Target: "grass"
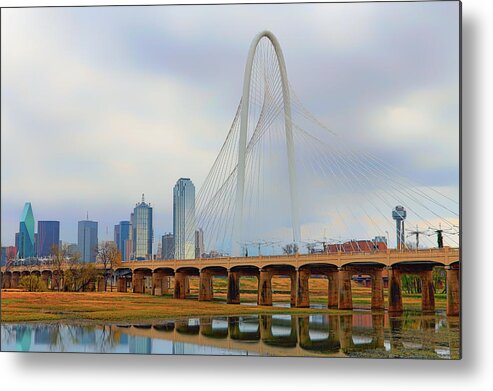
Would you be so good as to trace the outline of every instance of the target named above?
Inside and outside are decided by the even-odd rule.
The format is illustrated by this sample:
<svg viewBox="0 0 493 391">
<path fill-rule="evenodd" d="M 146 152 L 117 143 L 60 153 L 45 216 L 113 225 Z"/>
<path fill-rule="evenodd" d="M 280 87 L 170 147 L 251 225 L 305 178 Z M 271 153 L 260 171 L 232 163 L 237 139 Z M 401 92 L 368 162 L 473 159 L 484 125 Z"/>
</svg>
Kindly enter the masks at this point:
<svg viewBox="0 0 493 391">
<path fill-rule="evenodd" d="M 168 295 L 156 296 L 128 293 L 106 292 L 86 292 L 82 293 L 60 292 L 40 292 L 2 291 L 1 302 L 1 322 L 8 322 L 93 321 L 117 322 L 130 321 L 140 322 L 168 318 L 175 318 L 193 316 L 269 314 L 291 313 L 295 314 L 318 313 L 342 313 L 342 311 L 325 309 L 310 309 L 239 305 L 226 305 L 227 280 L 218 278 L 214 278 L 214 302 L 198 302 L 196 298 L 198 294 L 198 278 L 190 278 L 191 299 L 177 300 Z M 290 303 L 290 280 L 286 278 L 273 278 L 273 302 Z M 310 298 L 312 303 L 326 304 L 327 280 L 319 279 L 310 279 Z M 241 301 L 247 303 L 256 302 L 257 279 L 253 278 L 241 278 Z M 370 308 L 371 289 L 352 284 L 354 308 Z M 404 309 L 419 309 L 421 305 L 420 295 L 403 295 Z M 445 308 L 446 298 L 442 295 L 435 295 L 436 309 Z"/>
</svg>

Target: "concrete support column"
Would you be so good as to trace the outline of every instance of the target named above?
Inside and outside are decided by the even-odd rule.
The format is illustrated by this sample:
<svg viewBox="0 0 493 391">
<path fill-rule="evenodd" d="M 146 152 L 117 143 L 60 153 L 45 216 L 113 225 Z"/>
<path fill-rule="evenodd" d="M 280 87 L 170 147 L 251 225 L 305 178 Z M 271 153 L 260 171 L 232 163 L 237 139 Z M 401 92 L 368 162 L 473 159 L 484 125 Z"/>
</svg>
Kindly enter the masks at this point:
<svg viewBox="0 0 493 391">
<path fill-rule="evenodd" d="M 351 279 L 352 273 L 348 270 L 344 268 L 339 268 L 338 275 L 338 310 L 352 310 L 353 306 L 352 305 L 352 300 Z"/>
<path fill-rule="evenodd" d="M 14 288 L 12 289 L 18 288 L 20 280 L 20 274 L 18 272 L 14 272 L 12 273 L 11 282 L 11 288 Z"/>
<path fill-rule="evenodd" d="M 389 295 L 388 300 L 389 301 L 388 308 L 388 313 L 401 313 L 403 312 L 401 280 L 401 271 L 395 268 L 388 268 L 389 291 Z"/>
<path fill-rule="evenodd" d="M 11 278 L 12 280 L 11 274 L 4 273 L 2 277 L 2 288 L 5 289 L 9 289 L 11 286 Z"/>
<path fill-rule="evenodd" d="M 258 291 L 258 296 L 257 303 L 258 305 L 271 306 L 272 304 L 272 272 L 264 270 L 260 270 L 259 278 Z"/>
<path fill-rule="evenodd" d="M 372 278 L 371 297 L 371 310 L 381 310 L 385 309 L 384 298 L 384 290 L 382 272 L 381 268 L 374 271 L 371 277 Z"/>
<path fill-rule="evenodd" d="M 199 284 L 199 296 L 198 300 L 201 301 L 212 301 L 213 299 L 213 277 L 209 272 L 205 271 L 201 271 L 199 279 L 200 279 Z"/>
<path fill-rule="evenodd" d="M 118 277 L 117 284 L 117 291 L 120 292 L 126 293 L 127 291 L 127 285 L 126 278 L 124 277 Z"/>
<path fill-rule="evenodd" d="M 185 299 L 186 297 L 186 281 L 187 277 L 185 273 L 181 272 L 175 272 L 174 281 L 174 289 L 173 298 L 178 299 Z"/>
<path fill-rule="evenodd" d="M 290 274 L 290 283 L 291 281 L 290 290 L 290 305 L 291 307 L 295 307 L 296 305 L 296 287 L 297 273 L 295 272 Z"/>
<path fill-rule="evenodd" d="M 452 267 L 448 266 L 450 267 L 446 267 L 447 294 L 447 308 L 446 312 L 448 316 L 459 316 L 460 312 L 460 272 L 459 268 Z"/>
<path fill-rule="evenodd" d="M 41 279 L 43 282 L 46 288 L 50 287 L 49 286 L 49 275 L 46 273 L 41 273 Z"/>
<path fill-rule="evenodd" d="M 327 274 L 328 282 L 328 308 L 338 308 L 338 273 L 336 272 L 330 272 Z"/>
<path fill-rule="evenodd" d="M 103 276 L 99 278 L 96 281 L 97 292 L 104 292 L 105 290 L 105 277 Z"/>
<path fill-rule="evenodd" d="M 433 283 L 432 270 L 427 270 L 420 273 L 421 277 L 422 287 L 422 312 L 435 312 L 434 288 Z"/>
<path fill-rule="evenodd" d="M 309 284 L 310 270 L 301 269 L 296 272 L 297 276 L 297 282 L 296 303 L 296 307 L 301 308 L 307 308 L 310 306 L 309 289 Z"/>
<path fill-rule="evenodd" d="M 155 295 L 160 296 L 164 294 L 163 289 L 163 281 L 165 278 L 164 273 L 161 271 L 154 271 L 152 275 L 152 294 Z"/>
<path fill-rule="evenodd" d="M 229 271 L 228 272 L 228 280 L 227 303 L 230 304 L 239 304 L 240 302 L 240 277 L 239 272 Z"/>
<path fill-rule="evenodd" d="M 141 272 L 134 272 L 132 276 L 132 283 L 133 293 L 141 293 L 141 294 L 145 293 L 144 276 L 145 275 Z"/>
</svg>

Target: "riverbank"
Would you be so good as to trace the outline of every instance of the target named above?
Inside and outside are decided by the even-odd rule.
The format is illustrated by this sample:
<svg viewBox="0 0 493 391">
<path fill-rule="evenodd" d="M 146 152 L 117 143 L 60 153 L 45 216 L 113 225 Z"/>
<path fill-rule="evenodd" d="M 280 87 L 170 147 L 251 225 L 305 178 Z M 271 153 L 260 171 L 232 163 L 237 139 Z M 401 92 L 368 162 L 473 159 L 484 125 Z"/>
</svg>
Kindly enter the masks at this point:
<svg viewBox="0 0 493 391">
<path fill-rule="evenodd" d="M 164 296 L 156 296 L 128 293 L 106 292 L 86 292 L 82 293 L 60 292 L 39 292 L 1 291 L 1 322 L 93 321 L 116 322 L 139 322 L 170 318 L 197 316 L 267 314 L 284 314 L 344 313 L 345 312 L 326 308 L 326 299 L 324 286 L 310 286 L 311 303 L 318 304 L 320 308 L 289 308 L 289 292 L 281 289 L 274 296 L 274 302 L 280 306 L 259 306 L 255 304 L 256 296 L 248 286 L 242 287 L 241 299 L 243 305 L 227 305 L 225 301 L 225 293 L 221 288 L 216 292 L 214 302 L 201 302 L 197 301 L 195 289 L 191 289 L 191 298 L 184 300 L 173 299 L 170 295 Z M 368 309 L 370 304 L 371 290 L 360 286 L 353 286 L 353 304 L 355 308 Z M 405 310 L 416 310 L 420 308 L 420 295 L 404 295 L 403 302 Z M 436 309 L 444 309 L 446 304 L 444 295 L 435 295 Z"/>
</svg>

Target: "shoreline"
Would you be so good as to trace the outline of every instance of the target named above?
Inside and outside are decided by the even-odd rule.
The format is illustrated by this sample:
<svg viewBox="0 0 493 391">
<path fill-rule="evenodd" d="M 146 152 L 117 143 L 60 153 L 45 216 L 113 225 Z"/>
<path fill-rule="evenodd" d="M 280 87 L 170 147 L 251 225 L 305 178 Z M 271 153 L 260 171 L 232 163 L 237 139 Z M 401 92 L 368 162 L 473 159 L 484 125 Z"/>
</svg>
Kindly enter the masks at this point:
<svg viewBox="0 0 493 391">
<path fill-rule="evenodd" d="M 351 314 L 355 311 L 362 312 L 371 311 L 368 305 L 369 297 L 362 295 L 353 297 L 356 307 L 352 310 L 343 310 L 324 308 L 323 297 L 313 296 L 312 304 L 322 305 L 322 308 L 295 308 L 280 306 L 289 303 L 289 298 L 282 295 L 276 298 L 274 306 L 256 306 L 254 295 L 243 294 L 241 304 L 226 304 L 225 299 L 220 296 L 211 302 L 203 301 L 199 302 L 196 298 L 192 297 L 185 299 L 174 299 L 168 296 L 154 296 L 141 294 L 106 292 L 82 292 L 78 293 L 64 292 L 22 292 L 2 291 L 0 303 L 1 307 L 0 320 L 2 324 L 29 323 L 57 323 L 61 322 L 94 323 L 103 322 L 108 324 L 125 322 L 146 323 L 153 321 L 197 317 L 220 316 L 238 316 L 280 314 L 308 315 L 321 314 Z M 416 297 L 403 297 L 405 312 L 411 312 L 420 311 L 420 306 Z M 435 312 L 445 310 L 445 300 L 437 295 Z M 374 311 L 376 313 L 387 313 L 387 310 Z"/>
</svg>

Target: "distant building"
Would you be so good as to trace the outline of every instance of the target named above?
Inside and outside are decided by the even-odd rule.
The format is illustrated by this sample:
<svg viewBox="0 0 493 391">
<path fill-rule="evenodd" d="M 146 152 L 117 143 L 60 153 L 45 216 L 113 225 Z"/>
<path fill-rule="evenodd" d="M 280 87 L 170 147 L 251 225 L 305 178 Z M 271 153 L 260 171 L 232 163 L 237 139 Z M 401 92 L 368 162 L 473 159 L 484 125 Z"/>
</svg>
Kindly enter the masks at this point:
<svg viewBox="0 0 493 391">
<path fill-rule="evenodd" d="M 8 260 L 13 260 L 16 256 L 17 251 L 15 246 L 4 246 L 6 247 L 1 247 L 1 255 L 0 266 L 4 266 L 6 265 Z"/>
<path fill-rule="evenodd" d="M 78 248 L 82 262 L 96 262 L 96 254 L 98 243 L 98 223 L 94 221 L 84 220 L 78 222 Z"/>
<path fill-rule="evenodd" d="M 189 178 L 180 178 L 177 182 L 174 188 L 173 199 L 173 232 L 175 240 L 175 259 L 193 259 L 195 256 L 195 245 L 194 241 L 195 225 L 195 188 L 192 182 Z"/>
<path fill-rule="evenodd" d="M 36 256 L 35 243 L 35 236 L 34 229 L 35 223 L 31 205 L 31 203 L 26 201 L 23 211 L 21 215 L 19 227 L 19 233 L 18 242 L 16 246 L 18 250 L 18 258 L 27 258 Z"/>
<path fill-rule="evenodd" d="M 72 257 L 79 253 L 78 245 L 73 243 L 71 243 L 67 245 L 67 255 Z"/>
<path fill-rule="evenodd" d="M 130 221 L 122 221 L 117 225 L 115 225 L 114 230 L 114 240 L 121 255 L 122 261 L 126 261 L 130 260 L 130 256 L 133 250 L 127 251 L 127 241 L 131 240 L 132 234 L 132 226 Z"/>
<path fill-rule="evenodd" d="M 137 204 L 132 215 L 132 222 L 131 220 L 132 228 L 133 252 L 133 258 L 139 260 L 152 259 L 153 226 L 152 213 L 152 207 L 144 201 L 144 194 L 142 194 L 142 201 Z"/>
<path fill-rule="evenodd" d="M 205 252 L 204 247 L 204 235 L 203 231 L 200 227 L 199 229 L 195 231 L 195 258 L 197 259 L 202 258 L 202 254 L 206 253 Z"/>
<path fill-rule="evenodd" d="M 38 221 L 37 244 L 37 257 L 47 257 L 51 255 L 53 246 L 59 246 L 60 240 L 59 241 L 60 231 L 60 225 L 59 221 Z"/>
<path fill-rule="evenodd" d="M 382 251 L 386 251 L 387 247 L 386 240 L 378 240 L 377 242 L 378 236 L 374 240 L 353 240 L 342 243 L 332 244 L 325 244 L 324 249 L 325 253 L 344 252 L 365 252 Z"/>
<path fill-rule="evenodd" d="M 167 260 L 168 259 L 174 259 L 175 252 L 174 235 L 171 233 L 166 233 L 166 234 L 162 236 L 161 252 L 162 258 L 163 259 Z"/>
</svg>

